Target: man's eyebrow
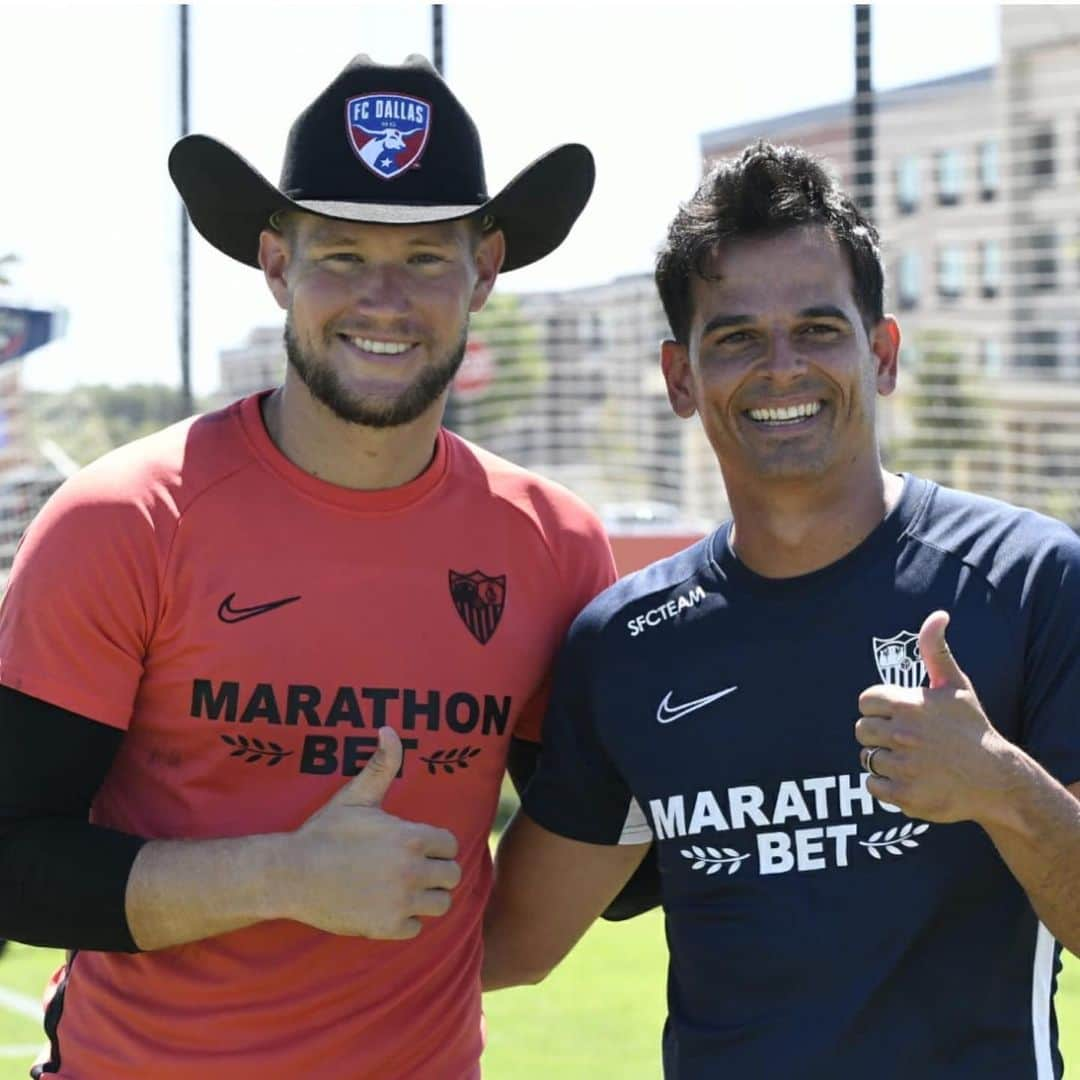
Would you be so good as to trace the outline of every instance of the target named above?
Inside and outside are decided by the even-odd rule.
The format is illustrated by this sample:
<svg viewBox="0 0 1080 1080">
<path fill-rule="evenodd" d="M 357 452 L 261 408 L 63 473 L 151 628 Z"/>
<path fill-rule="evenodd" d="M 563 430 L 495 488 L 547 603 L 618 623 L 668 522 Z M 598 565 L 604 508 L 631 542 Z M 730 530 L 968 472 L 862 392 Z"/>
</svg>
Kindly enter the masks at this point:
<svg viewBox="0 0 1080 1080">
<path fill-rule="evenodd" d="M 326 246 L 346 246 L 357 242 L 357 238 L 350 233 L 330 227 L 323 229 L 316 229 L 309 236 L 310 243 Z"/>
<path fill-rule="evenodd" d="M 850 325 L 850 320 L 843 310 L 833 305 L 816 305 L 802 309 L 798 314 L 802 318 L 821 318 L 821 317 L 838 319 Z"/>
<path fill-rule="evenodd" d="M 750 324 L 755 321 L 753 317 L 749 315 L 735 314 L 731 315 L 721 314 L 713 317 L 705 324 L 702 330 L 702 336 L 706 335 L 718 329 L 733 326 Z"/>
<path fill-rule="evenodd" d="M 321 246 L 351 246 L 364 242 L 358 234 L 329 227 L 324 229 L 316 229 L 310 234 L 309 242 Z M 417 247 L 422 246 L 450 246 L 454 241 L 452 234 L 441 232 L 436 233 L 415 235 L 409 238 L 407 242 L 409 246 Z"/>
</svg>

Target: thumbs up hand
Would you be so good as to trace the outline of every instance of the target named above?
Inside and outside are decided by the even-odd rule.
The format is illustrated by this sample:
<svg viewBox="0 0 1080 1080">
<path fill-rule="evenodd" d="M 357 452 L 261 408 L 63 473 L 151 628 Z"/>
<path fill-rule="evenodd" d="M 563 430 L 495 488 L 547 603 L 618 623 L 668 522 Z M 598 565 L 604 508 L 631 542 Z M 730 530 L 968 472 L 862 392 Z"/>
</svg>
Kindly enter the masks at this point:
<svg viewBox="0 0 1080 1080">
<path fill-rule="evenodd" d="M 871 774 L 866 789 L 876 798 L 899 807 L 911 817 L 938 822 L 987 819 L 992 803 L 999 798 L 1007 781 L 1008 742 L 991 726 L 970 681 L 953 656 L 946 639 L 949 613 L 937 610 L 925 618 L 917 640 L 930 686 L 913 688 L 884 685 L 871 686 L 859 696 L 860 718 L 855 725 L 856 740 L 861 744 L 860 763 Z"/>
<path fill-rule="evenodd" d="M 456 838 L 447 830 L 394 817 L 380 807 L 401 766 L 402 741 L 391 728 L 379 728 L 379 747 L 361 772 L 351 780 L 295 832 L 282 836 L 279 856 L 275 861 L 275 890 L 284 894 L 276 916 L 290 918 L 332 933 L 382 939 L 403 939 L 415 936 L 422 929 L 421 916 L 443 916 L 451 905 L 450 891 L 460 882 Z"/>
</svg>

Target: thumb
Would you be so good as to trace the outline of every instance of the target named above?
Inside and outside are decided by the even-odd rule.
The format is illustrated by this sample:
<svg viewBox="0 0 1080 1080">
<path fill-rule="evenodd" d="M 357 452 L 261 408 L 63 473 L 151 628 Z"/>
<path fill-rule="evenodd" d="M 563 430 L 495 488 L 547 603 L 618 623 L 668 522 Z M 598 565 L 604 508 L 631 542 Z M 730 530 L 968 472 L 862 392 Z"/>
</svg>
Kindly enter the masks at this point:
<svg viewBox="0 0 1080 1080">
<path fill-rule="evenodd" d="M 971 685 L 966 675 L 958 665 L 950 649 L 945 636 L 950 619 L 948 612 L 938 610 L 930 614 L 924 621 L 919 633 L 919 651 L 929 677 L 929 688 L 934 689 L 947 687 L 970 689 Z"/>
<path fill-rule="evenodd" d="M 387 727 L 378 728 L 378 748 L 358 775 L 340 790 L 333 800 L 344 804 L 372 807 L 380 806 L 402 763 L 403 752 L 400 738 L 394 729 Z"/>
</svg>

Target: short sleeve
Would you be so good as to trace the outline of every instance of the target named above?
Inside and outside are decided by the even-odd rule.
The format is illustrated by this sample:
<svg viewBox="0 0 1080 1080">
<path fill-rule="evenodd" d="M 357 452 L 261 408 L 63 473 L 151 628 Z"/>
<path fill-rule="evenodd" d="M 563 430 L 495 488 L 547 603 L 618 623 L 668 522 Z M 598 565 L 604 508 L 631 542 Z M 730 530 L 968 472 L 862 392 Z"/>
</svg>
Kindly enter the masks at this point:
<svg viewBox="0 0 1080 1080">
<path fill-rule="evenodd" d="M 116 728 L 127 729 L 143 669 L 143 661 L 156 618 L 159 588 L 153 525 L 146 511 L 136 500 L 119 497 L 95 479 L 92 468 L 65 483 L 29 527 L 18 548 L 0 611 L 0 684 Z"/>
<path fill-rule="evenodd" d="M 1080 540 L 1062 530 L 1060 536 L 1037 561 L 1030 576 L 1023 603 L 1028 612 L 1028 633 L 1024 671 L 1022 744 L 1024 749 L 1061 782 L 1068 785 L 1080 781 L 1080 602 Z"/>
<path fill-rule="evenodd" d="M 647 843 L 653 835 L 638 805 L 611 760 L 598 731 L 589 674 L 588 637 L 581 618 L 572 629 L 556 667 L 551 698 L 544 723 L 544 735 L 538 768 L 523 797 L 523 809 L 533 820 L 550 831 L 575 840 L 606 845 Z"/>
<path fill-rule="evenodd" d="M 580 528 L 566 534 L 553 553 L 559 565 L 565 600 L 557 640 L 561 641 L 572 621 L 589 602 L 616 580 L 616 571 L 610 544 L 598 520 L 591 514 L 583 517 Z M 515 737 L 535 742 L 542 741 L 545 716 L 552 682 L 547 679 L 525 705 L 515 727 Z"/>
</svg>

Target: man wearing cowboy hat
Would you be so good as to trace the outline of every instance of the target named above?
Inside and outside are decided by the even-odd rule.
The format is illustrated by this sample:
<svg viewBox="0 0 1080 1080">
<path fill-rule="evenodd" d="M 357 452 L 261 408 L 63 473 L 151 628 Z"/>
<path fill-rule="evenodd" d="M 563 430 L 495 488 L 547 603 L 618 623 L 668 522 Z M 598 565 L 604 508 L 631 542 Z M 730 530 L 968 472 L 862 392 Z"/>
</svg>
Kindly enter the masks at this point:
<svg viewBox="0 0 1080 1080">
<path fill-rule="evenodd" d="M 663 1057 L 667 1080 L 857 1080 L 1056 1080 L 1063 1074 L 1052 997 L 1062 946 L 1080 953 L 1080 540 L 1061 521 L 883 469 L 876 434 L 876 399 L 896 387 L 901 332 L 884 308 L 884 277 L 876 230 L 818 162 L 800 149 L 759 144 L 717 165 L 674 219 L 657 261 L 656 281 L 674 335 L 661 348 L 661 364 L 673 411 L 702 425 L 722 472 L 733 516 L 702 542 L 617 583 L 589 605 L 574 623 L 555 678 L 540 766 L 500 844 L 485 950 L 486 986 L 539 981 L 575 942 L 652 841 L 658 853 L 670 959 Z M 666 605 L 672 618 L 635 634 L 642 613 Z"/>
<path fill-rule="evenodd" d="M 388 68 L 359 55 L 302 114 L 291 129 L 279 188 L 216 140 L 194 134 L 174 146 L 169 167 L 198 231 L 221 251 L 261 271 L 286 318 L 287 374 L 283 385 L 116 451 L 74 477 L 42 512 L 23 540 L 0 616 L 0 934 L 71 950 L 45 1018 L 50 1044 L 33 1074 L 88 1079 L 239 1077 L 462 1078 L 476 1076 L 482 1044 L 479 983 L 481 913 L 490 883 L 488 836 L 512 737 L 536 740 L 551 658 L 574 613 L 614 578 L 610 552 L 595 515 L 568 492 L 486 453 L 440 428 L 448 387 L 463 355 L 469 313 L 481 309 L 499 272 L 535 262 L 562 242 L 590 194 L 594 166 L 585 147 L 566 144 L 541 157 L 494 197 L 487 196 L 478 135 L 463 107 L 422 57 Z"/>
</svg>

